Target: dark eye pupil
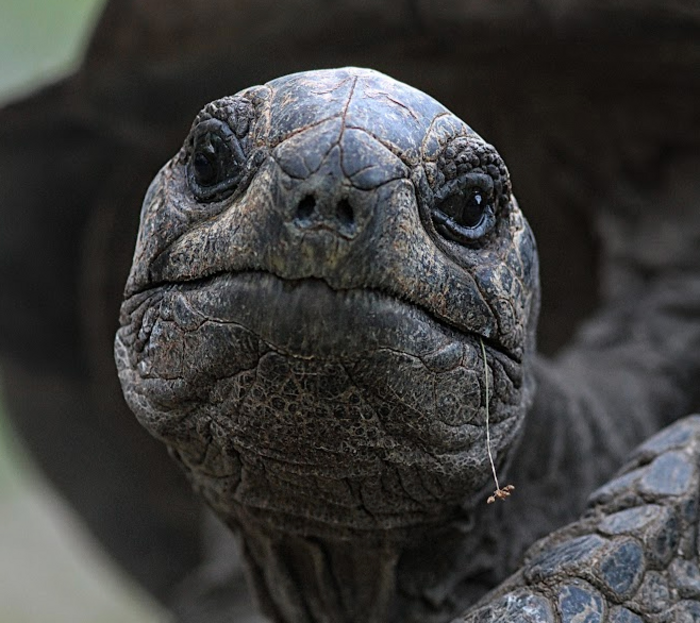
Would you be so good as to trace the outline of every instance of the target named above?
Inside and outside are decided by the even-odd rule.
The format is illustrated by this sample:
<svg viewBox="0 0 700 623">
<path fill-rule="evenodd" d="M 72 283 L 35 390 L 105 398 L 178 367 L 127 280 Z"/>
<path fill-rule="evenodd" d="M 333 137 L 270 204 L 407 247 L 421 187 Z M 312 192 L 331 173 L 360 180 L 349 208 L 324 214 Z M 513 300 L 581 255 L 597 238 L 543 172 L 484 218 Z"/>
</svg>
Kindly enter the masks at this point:
<svg viewBox="0 0 700 623">
<path fill-rule="evenodd" d="M 474 190 L 469 195 L 455 194 L 448 197 L 440 203 L 439 208 L 442 212 L 459 224 L 466 227 L 476 227 L 483 218 L 486 206 L 482 193 L 478 190 Z"/>
<path fill-rule="evenodd" d="M 227 198 L 235 192 L 242 177 L 247 156 L 242 143 L 227 123 L 216 119 L 208 119 L 198 124 L 193 131 L 192 138 L 187 140 L 191 150 L 186 167 L 186 173 L 189 186 L 197 202 L 206 203 Z"/>
<path fill-rule="evenodd" d="M 483 217 L 485 208 L 485 203 L 482 195 L 480 191 L 473 191 L 471 194 L 463 204 L 462 217 L 460 220 L 461 224 L 470 227 L 477 226 Z"/>
<path fill-rule="evenodd" d="M 193 163 L 196 180 L 199 185 L 206 186 L 213 184 L 217 178 L 217 170 L 212 158 L 213 157 L 201 152 L 197 152 L 194 157 Z"/>
</svg>

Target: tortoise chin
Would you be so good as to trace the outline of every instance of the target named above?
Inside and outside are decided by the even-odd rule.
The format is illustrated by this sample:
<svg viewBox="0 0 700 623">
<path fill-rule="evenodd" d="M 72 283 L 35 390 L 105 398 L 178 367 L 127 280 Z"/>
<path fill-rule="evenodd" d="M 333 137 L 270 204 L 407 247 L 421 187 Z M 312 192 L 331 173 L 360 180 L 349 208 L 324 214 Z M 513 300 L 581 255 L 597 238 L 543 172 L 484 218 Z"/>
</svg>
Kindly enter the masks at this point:
<svg viewBox="0 0 700 623">
<path fill-rule="evenodd" d="M 194 282 L 167 285 L 134 296 L 128 304 L 130 322 L 122 327 L 117 337 L 117 357 L 127 400 L 145 427 L 165 441 L 213 506 L 232 521 L 243 506 L 260 519 L 294 532 L 297 520 L 307 534 L 312 524 L 319 533 L 410 526 L 434 521 L 484 486 L 489 474 L 485 441 L 484 367 L 479 339 L 443 324 L 426 311 L 381 292 L 366 290 L 335 291 L 318 279 L 290 281 L 262 272 L 218 275 Z M 488 347 L 489 412 L 497 452 L 510 446 L 521 415 L 523 384 L 520 364 L 499 350 Z"/>
</svg>

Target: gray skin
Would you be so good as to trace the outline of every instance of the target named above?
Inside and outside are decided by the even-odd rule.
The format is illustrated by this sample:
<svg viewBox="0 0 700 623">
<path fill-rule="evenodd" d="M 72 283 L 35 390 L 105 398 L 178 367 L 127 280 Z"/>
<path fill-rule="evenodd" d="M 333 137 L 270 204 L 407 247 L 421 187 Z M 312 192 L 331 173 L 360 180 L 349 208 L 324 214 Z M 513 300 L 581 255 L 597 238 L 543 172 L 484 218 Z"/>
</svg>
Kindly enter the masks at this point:
<svg viewBox="0 0 700 623">
<path fill-rule="evenodd" d="M 431 572 L 403 574 L 401 584 L 429 614 L 456 590 L 479 595 L 520 565 L 522 546 L 575 519 L 584 508 L 588 494 L 612 475 L 635 445 L 668 423 L 700 408 L 700 175 L 700 55 L 697 11 L 686 3 L 646 0 L 515 3 L 375 0 L 221 2 L 217 0 L 109 0 L 80 67 L 73 74 L 0 110 L 0 345 L 4 397 L 12 423 L 43 472 L 120 567 L 183 621 L 253 620 L 235 549 L 227 530 L 210 517 L 158 442 L 140 426 L 123 401 L 113 362 L 114 335 L 144 192 L 158 169 L 179 148 L 195 113 L 207 101 L 289 72 L 316 67 L 359 65 L 379 68 L 434 95 L 496 145 L 507 161 L 518 198 L 537 237 L 543 295 L 534 368 L 538 386 L 522 438 L 531 452 L 523 450 L 502 480 L 518 486 L 509 503 L 481 509 L 492 533 L 464 551 L 445 545 L 443 566 L 460 569 L 450 589 L 431 590 Z M 632 483 L 620 498 L 649 497 Z"/>
<path fill-rule="evenodd" d="M 533 236 L 512 194 L 508 172 L 496 151 L 444 107 L 422 93 L 374 71 L 347 69 L 298 73 L 208 104 L 196 119 L 181 151 L 158 173 L 147 194 L 116 341 L 116 357 L 125 397 L 141 423 L 167 446 L 212 508 L 241 538 L 248 574 L 264 612 L 278 622 L 355 621 L 449 621 L 503 578 L 533 539 L 528 524 L 540 526 L 553 492 L 547 479 L 528 479 L 504 512 L 486 507 L 491 478 L 488 451 L 519 485 L 532 469 L 533 449 L 557 455 L 560 429 L 581 429 L 574 395 L 555 385 L 560 372 L 535 363 L 535 329 L 539 304 L 538 262 Z M 643 576 L 644 547 L 636 541 L 590 536 L 590 523 L 557 534 L 530 559 L 526 590 L 513 578 L 495 594 L 501 599 L 468 616 L 498 618 L 527 598 L 545 613 L 597 603 L 601 612 L 632 597 Z M 646 483 L 649 495 L 670 481 L 671 493 L 686 493 L 694 464 L 684 458 Z M 559 465 L 568 487 L 586 486 L 575 458 Z M 548 403 L 532 405 L 535 375 L 549 385 Z M 546 564 L 564 577 L 553 594 L 544 590 L 552 573 L 532 571 Z M 608 585 L 607 593 L 579 586 L 577 578 Z M 599 510 L 598 523 L 621 507 L 617 497 L 613 508 Z M 675 533 L 663 522 L 656 534 L 673 539 Z M 555 399 L 575 407 L 563 411 Z"/>
</svg>

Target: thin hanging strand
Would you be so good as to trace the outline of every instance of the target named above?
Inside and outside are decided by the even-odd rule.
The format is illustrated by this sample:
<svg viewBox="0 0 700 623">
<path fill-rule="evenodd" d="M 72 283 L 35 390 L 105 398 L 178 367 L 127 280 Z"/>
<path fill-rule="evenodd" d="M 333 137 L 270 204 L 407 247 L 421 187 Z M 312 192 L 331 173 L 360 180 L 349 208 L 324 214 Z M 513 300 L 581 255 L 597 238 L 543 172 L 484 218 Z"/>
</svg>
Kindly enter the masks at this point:
<svg viewBox="0 0 700 623">
<path fill-rule="evenodd" d="M 514 489 L 514 485 L 507 485 L 503 488 L 500 487 L 497 475 L 494 461 L 491 450 L 491 444 L 489 422 L 489 393 L 488 370 L 485 347 L 481 337 L 480 342 L 484 367 L 485 406 L 486 418 L 486 432 L 487 452 L 496 488 L 493 494 L 487 500 L 488 505 L 499 499 L 504 500 L 509 497 L 511 493 Z"/>
</svg>

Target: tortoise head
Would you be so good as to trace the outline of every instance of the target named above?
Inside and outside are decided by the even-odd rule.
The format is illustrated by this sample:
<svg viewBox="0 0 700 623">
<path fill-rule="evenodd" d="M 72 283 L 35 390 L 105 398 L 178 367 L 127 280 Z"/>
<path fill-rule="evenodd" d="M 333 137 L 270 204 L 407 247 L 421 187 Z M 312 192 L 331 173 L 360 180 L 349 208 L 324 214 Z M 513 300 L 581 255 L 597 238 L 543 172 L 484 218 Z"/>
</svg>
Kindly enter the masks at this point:
<svg viewBox="0 0 700 623">
<path fill-rule="evenodd" d="M 142 424 L 167 445 L 213 508 L 233 525 L 243 514 L 282 531 L 336 536 L 433 524 L 473 500 L 490 481 L 485 424 L 490 417 L 491 449 L 501 465 L 516 441 L 534 390 L 531 367 L 539 293 L 536 249 L 532 233 L 513 196 L 507 170 L 496 150 L 436 101 L 421 92 L 374 71 L 350 68 L 294 74 L 213 102 L 199 113 L 180 152 L 159 171 L 145 198 L 133 266 L 127 284 L 116 343 L 116 357 L 125 397 Z"/>
</svg>

